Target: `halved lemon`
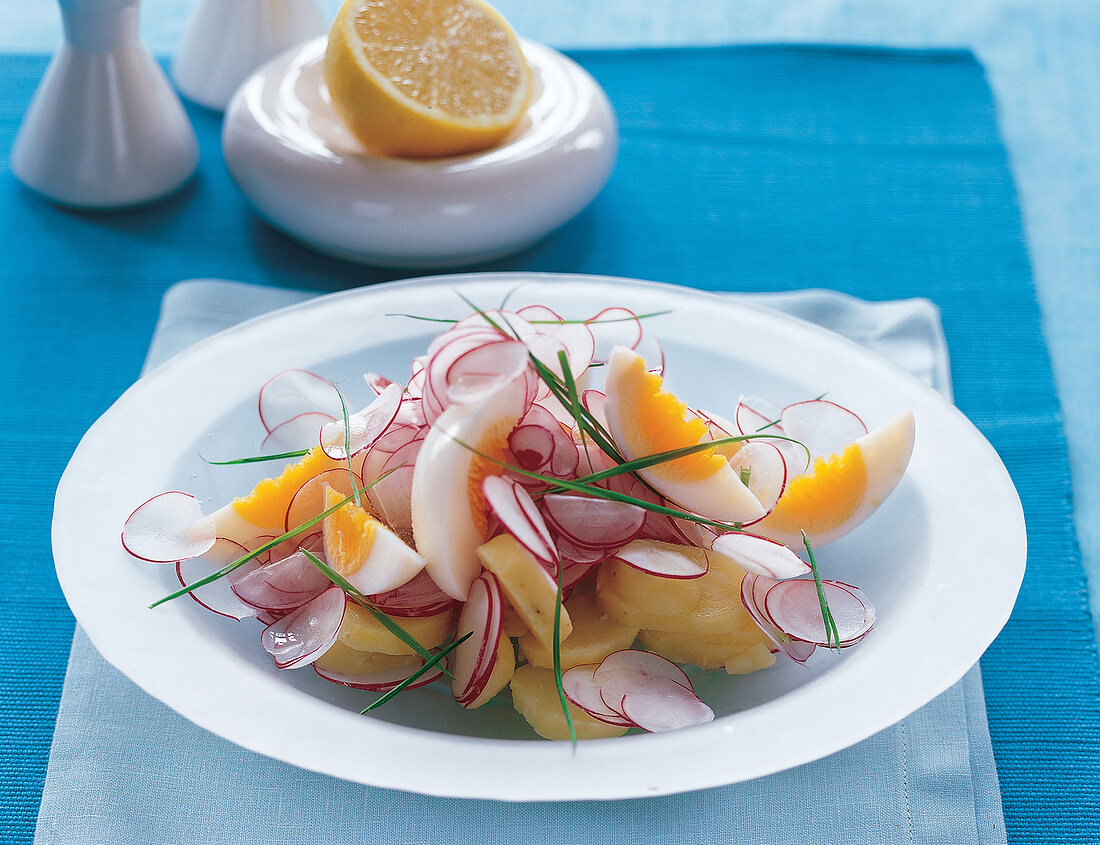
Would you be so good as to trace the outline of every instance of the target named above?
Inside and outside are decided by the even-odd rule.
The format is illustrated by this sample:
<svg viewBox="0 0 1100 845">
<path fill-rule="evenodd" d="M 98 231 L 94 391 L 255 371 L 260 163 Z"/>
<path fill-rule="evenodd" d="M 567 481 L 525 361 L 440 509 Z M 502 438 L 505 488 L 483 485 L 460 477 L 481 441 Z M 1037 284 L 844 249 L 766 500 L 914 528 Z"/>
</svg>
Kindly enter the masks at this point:
<svg viewBox="0 0 1100 845">
<path fill-rule="evenodd" d="M 515 33 L 496 10 L 479 0 L 346 0 L 331 29 L 324 65 L 324 75 L 335 111 L 368 151 L 384 156 L 425 157 L 454 155 L 487 148 L 504 138 L 522 117 L 531 96 L 531 75 Z"/>
</svg>

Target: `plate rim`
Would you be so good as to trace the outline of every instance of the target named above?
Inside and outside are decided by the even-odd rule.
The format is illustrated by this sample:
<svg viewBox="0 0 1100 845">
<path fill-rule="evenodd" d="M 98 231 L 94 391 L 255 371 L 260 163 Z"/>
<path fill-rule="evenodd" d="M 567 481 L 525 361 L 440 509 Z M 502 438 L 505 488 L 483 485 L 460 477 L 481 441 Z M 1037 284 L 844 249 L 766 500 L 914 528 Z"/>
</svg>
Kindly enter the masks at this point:
<svg viewBox="0 0 1100 845">
<path fill-rule="evenodd" d="M 512 800 L 616 799 L 671 794 L 752 779 L 819 759 L 866 738 L 900 720 L 958 681 L 991 643 L 1009 617 L 1023 577 L 1027 557 L 1022 507 L 1006 469 L 992 446 L 955 406 L 903 369 L 850 340 L 820 326 L 751 302 L 733 301 L 716 293 L 659 282 L 582 274 L 511 272 L 507 273 L 467 273 L 419 277 L 319 296 L 254 317 L 199 341 L 148 372 L 132 386 L 89 428 L 62 475 L 56 494 L 52 530 L 57 576 L 70 606 L 98 650 L 135 683 L 197 725 L 238 745 L 294 765 L 364 784 L 449 797 Z M 873 368 L 891 370 L 891 376 L 981 443 L 1006 489 L 1014 530 L 1005 527 L 1001 535 L 1012 538 L 1016 553 L 1001 593 L 1012 597 L 987 625 L 987 633 L 970 645 L 965 660 L 937 673 L 938 682 L 919 696 L 910 694 L 865 722 L 854 738 L 851 728 L 819 738 L 812 751 L 793 754 L 789 749 L 772 762 L 758 761 L 735 772 L 714 763 L 715 737 L 725 737 L 725 744 L 736 746 L 758 719 L 742 717 L 760 707 L 737 713 L 701 727 L 672 733 L 583 742 L 574 756 L 566 743 L 521 741 L 530 765 L 543 774 L 527 783 L 517 783 L 514 774 L 501 778 L 500 767 L 508 767 L 518 740 L 489 739 L 449 735 L 351 716 L 385 755 L 424 751 L 423 746 L 442 744 L 455 759 L 477 756 L 476 773 L 469 771 L 459 780 L 434 775 L 429 783 L 413 772 L 350 771 L 347 765 L 316 759 L 315 748 L 295 742 L 286 743 L 284 753 L 273 753 L 256 735 L 230 736 L 224 725 L 212 724 L 211 715 L 191 696 L 166 695 L 136 678 L 131 662 L 118 659 L 117 646 L 97 625 L 85 626 L 83 597 L 72 597 L 72 571 L 63 571 L 62 558 L 68 551 L 63 530 L 68 505 L 63 492 L 98 434 L 136 396 L 232 338 L 244 336 L 299 313 L 337 308 L 347 299 L 377 299 L 402 290 L 485 285 L 500 287 L 509 283 L 560 286 L 567 283 L 644 291 L 654 295 L 708 302 L 730 312 L 747 311 L 816 336 L 858 358 L 875 362 Z M 671 752 L 709 761 L 686 777 L 658 772 L 651 778 L 632 778 L 619 786 L 606 776 L 601 787 L 592 776 L 593 757 L 598 767 L 610 765 L 621 776 L 625 759 L 659 757 Z M 831 670 L 795 692 L 820 683 L 838 672 Z M 334 723 L 352 724 L 339 716 Z"/>
</svg>

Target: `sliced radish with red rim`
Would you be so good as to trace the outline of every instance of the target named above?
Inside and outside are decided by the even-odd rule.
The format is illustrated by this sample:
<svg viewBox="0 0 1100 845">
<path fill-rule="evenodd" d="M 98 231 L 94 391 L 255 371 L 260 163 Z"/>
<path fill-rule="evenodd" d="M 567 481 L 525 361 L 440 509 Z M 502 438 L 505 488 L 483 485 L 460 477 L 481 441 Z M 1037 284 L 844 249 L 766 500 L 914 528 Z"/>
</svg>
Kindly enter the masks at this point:
<svg viewBox="0 0 1100 845">
<path fill-rule="evenodd" d="M 452 362 L 446 373 L 446 387 L 448 403 L 465 404 L 484 401 L 500 389 L 516 380 L 528 366 L 527 348 L 518 341 L 498 339 L 474 347 L 465 352 Z"/>
<path fill-rule="evenodd" d="M 122 545 L 131 556 L 153 563 L 170 563 L 199 556 L 210 550 L 216 542 L 216 526 L 213 518 L 204 514 L 201 505 L 193 495 L 177 491 L 169 491 L 152 497 L 133 511 L 124 523 L 121 536 Z"/>
<path fill-rule="evenodd" d="M 332 582 L 310 562 L 303 552 L 297 552 L 289 556 L 255 569 L 232 583 L 232 590 L 242 600 L 253 607 L 272 612 L 293 610 L 310 601 L 332 586 Z"/>
<path fill-rule="evenodd" d="M 738 450 L 729 461 L 730 465 L 744 479 L 747 475 L 746 485 L 760 502 L 766 513 L 773 510 L 785 488 L 787 480 L 787 465 L 782 451 L 773 441 L 761 440 L 753 440 L 742 443 Z"/>
<path fill-rule="evenodd" d="M 491 573 L 483 572 L 471 585 L 467 599 L 459 615 L 456 628 L 456 639 L 470 635 L 451 652 L 454 659 L 452 690 L 456 701 L 464 706 L 476 700 L 485 689 L 496 662 L 505 606 L 505 599 L 497 581 Z"/>
<path fill-rule="evenodd" d="M 388 615 L 407 618 L 414 617 L 432 616 L 446 611 L 457 603 L 454 598 L 444 593 L 435 583 L 426 571 L 422 570 L 408 582 L 390 591 L 370 596 L 371 601 Z"/>
<path fill-rule="evenodd" d="M 747 572 L 765 576 L 778 580 L 793 578 L 810 573 L 812 568 L 788 547 L 782 543 L 746 532 L 731 532 L 717 535 L 712 542 L 712 549 L 732 559 Z"/>
<path fill-rule="evenodd" d="M 621 710 L 624 717 L 638 727 L 649 732 L 661 732 L 680 729 L 705 723 L 714 719 L 714 714 L 710 707 L 700 700 L 693 691 L 669 679 L 657 678 L 624 693 L 621 703 Z"/>
<path fill-rule="evenodd" d="M 541 501 L 541 510 L 548 524 L 573 545 L 601 551 L 622 547 L 638 536 L 646 519 L 646 511 L 638 505 L 594 497 L 560 494 L 546 494 Z"/>
<path fill-rule="evenodd" d="M 261 454 L 275 454 L 310 447 L 318 443 L 322 428 L 336 420 L 335 416 L 322 412 L 305 412 L 294 417 L 273 428 L 261 443 Z"/>
<path fill-rule="evenodd" d="M 841 454 L 847 446 L 867 433 L 867 427 L 859 417 L 849 410 L 831 401 L 818 399 L 795 403 L 783 409 L 781 418 L 784 431 L 788 436 L 805 444 L 814 457 L 825 457 L 835 454 Z"/>
<path fill-rule="evenodd" d="M 270 433 L 290 420 L 308 413 L 321 412 L 332 420 L 342 415 L 340 399 L 332 383 L 316 374 L 302 369 L 288 369 L 277 374 L 266 382 L 261 388 L 258 399 L 258 410 L 260 419 L 266 431 Z"/>
<path fill-rule="evenodd" d="M 304 605 L 280 618 L 265 628 L 261 636 L 261 644 L 273 657 L 278 669 L 293 669 L 310 664 L 326 652 L 336 640 L 338 631 L 343 619 L 345 608 L 345 595 L 342 589 L 334 585 Z"/>
<path fill-rule="evenodd" d="M 242 601 L 232 590 L 233 578 L 261 565 L 255 561 L 249 561 L 226 575 L 191 591 L 187 594 L 201 606 L 217 614 L 239 621 L 243 619 L 257 616 L 257 609 Z M 219 537 L 213 547 L 201 557 L 181 561 L 176 564 L 176 573 L 181 585 L 186 587 L 219 570 L 247 555 L 247 549 L 235 541 Z"/>
<path fill-rule="evenodd" d="M 753 396 L 741 396 L 735 414 L 735 424 L 739 433 L 745 435 L 763 433 L 784 434 L 781 419 L 782 409 L 768 400 Z"/>
<path fill-rule="evenodd" d="M 525 549 L 546 566 L 552 574 L 556 574 L 558 566 L 558 554 L 552 537 L 543 518 L 529 493 L 516 482 L 502 476 L 490 475 L 483 480 L 482 489 L 487 502 L 501 524 Z"/>
<path fill-rule="evenodd" d="M 743 605 L 758 627 L 773 643 L 781 651 L 797 663 L 804 665 L 817 648 L 814 644 L 792 639 L 781 631 L 766 613 L 765 602 L 768 591 L 778 583 L 774 578 L 750 573 L 744 576 L 741 586 L 741 597 Z"/>
<path fill-rule="evenodd" d="M 771 586 L 765 597 L 765 611 L 769 620 L 788 636 L 820 646 L 838 646 L 837 642 L 831 641 L 826 631 L 816 584 L 809 580 L 790 580 Z M 822 586 L 829 609 L 836 624 L 840 647 L 846 647 L 859 641 L 873 628 L 876 619 L 873 607 L 858 588 L 824 579 Z"/>
<path fill-rule="evenodd" d="M 402 403 L 403 390 L 399 384 L 391 383 L 365 408 L 348 416 L 348 425 L 346 429 L 342 417 L 320 428 L 319 441 L 327 455 L 335 460 L 344 460 L 348 454 L 346 447 L 350 445 L 351 455 L 356 455 L 374 443 L 393 424 Z"/>
<path fill-rule="evenodd" d="M 598 668 L 598 664 L 584 664 L 568 668 L 562 675 L 562 685 L 566 698 L 572 703 L 597 720 L 621 727 L 633 727 L 633 723 L 622 714 L 608 707 L 601 695 L 599 683 L 594 679 L 594 672 Z"/>
<path fill-rule="evenodd" d="M 690 579 L 702 577 L 709 570 L 709 563 L 705 551 L 692 546 L 684 546 L 652 540 L 634 540 L 612 556 L 634 568 L 652 575 L 673 579 Z"/>
</svg>

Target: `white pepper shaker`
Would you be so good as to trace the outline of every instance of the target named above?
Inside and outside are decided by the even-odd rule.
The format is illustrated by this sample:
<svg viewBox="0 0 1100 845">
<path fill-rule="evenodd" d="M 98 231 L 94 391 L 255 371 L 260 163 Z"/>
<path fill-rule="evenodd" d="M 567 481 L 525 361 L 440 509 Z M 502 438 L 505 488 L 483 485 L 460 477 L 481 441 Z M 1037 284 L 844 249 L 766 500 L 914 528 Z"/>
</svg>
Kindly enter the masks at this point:
<svg viewBox="0 0 1100 845">
<path fill-rule="evenodd" d="M 327 32 L 330 23 L 316 0 L 200 0 L 188 23 L 171 73 L 179 91 L 191 100 L 213 110 L 223 111 L 238 88 L 256 69 L 283 51 Z"/>
<path fill-rule="evenodd" d="M 59 0 L 64 28 L 64 42 L 51 61 L 25 115 L 12 150 L 12 169 L 16 176 L 33 190 L 58 203 L 92 209 L 122 208 L 149 203 L 170 194 L 188 180 L 198 163 L 198 146 L 194 131 L 171 84 L 138 36 L 138 0 Z"/>
</svg>

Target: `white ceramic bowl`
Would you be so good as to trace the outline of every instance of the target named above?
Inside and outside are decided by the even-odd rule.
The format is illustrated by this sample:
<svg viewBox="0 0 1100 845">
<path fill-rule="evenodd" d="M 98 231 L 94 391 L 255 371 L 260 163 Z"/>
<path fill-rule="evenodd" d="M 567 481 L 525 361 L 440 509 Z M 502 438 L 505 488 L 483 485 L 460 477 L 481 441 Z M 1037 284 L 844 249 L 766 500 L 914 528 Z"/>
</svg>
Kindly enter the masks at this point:
<svg viewBox="0 0 1100 845">
<path fill-rule="evenodd" d="M 479 153 L 436 159 L 387 158 L 368 155 L 332 110 L 321 69 L 326 39 L 320 38 L 285 53 L 265 65 L 242 86 L 228 107 L 223 132 L 223 151 L 230 172 L 257 210 L 276 227 L 319 251 L 358 262 L 407 267 L 461 266 L 519 251 L 541 239 L 578 214 L 596 196 L 611 174 L 618 149 L 618 128 L 608 99 L 594 79 L 576 63 L 550 48 L 525 40 L 523 47 L 534 76 L 535 90 L 531 104 L 519 127 L 499 145 Z"/>
</svg>

